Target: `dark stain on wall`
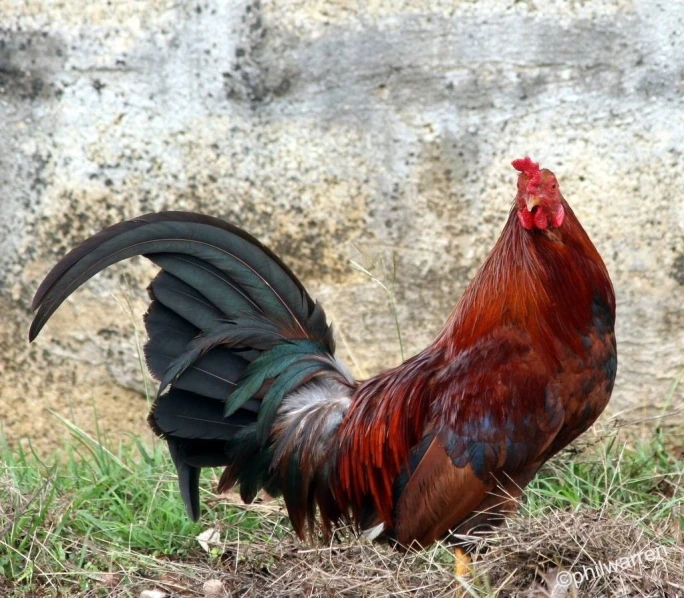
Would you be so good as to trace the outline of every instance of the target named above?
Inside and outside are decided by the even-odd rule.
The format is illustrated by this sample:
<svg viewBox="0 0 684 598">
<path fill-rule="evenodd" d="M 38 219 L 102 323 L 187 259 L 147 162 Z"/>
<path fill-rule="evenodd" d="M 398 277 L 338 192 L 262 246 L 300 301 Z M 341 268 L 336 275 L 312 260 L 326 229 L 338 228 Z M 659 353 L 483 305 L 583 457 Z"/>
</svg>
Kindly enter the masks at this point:
<svg viewBox="0 0 684 598">
<path fill-rule="evenodd" d="M 64 47 L 60 41 L 42 32 L 19 32 L 0 29 L 0 97 L 25 101 L 33 101 L 61 95 L 61 90 L 53 83 L 53 75 L 61 70 L 64 59 Z"/>
<path fill-rule="evenodd" d="M 684 253 L 677 255 L 674 261 L 672 266 L 671 275 L 674 280 L 680 285 L 684 286 Z"/>
</svg>

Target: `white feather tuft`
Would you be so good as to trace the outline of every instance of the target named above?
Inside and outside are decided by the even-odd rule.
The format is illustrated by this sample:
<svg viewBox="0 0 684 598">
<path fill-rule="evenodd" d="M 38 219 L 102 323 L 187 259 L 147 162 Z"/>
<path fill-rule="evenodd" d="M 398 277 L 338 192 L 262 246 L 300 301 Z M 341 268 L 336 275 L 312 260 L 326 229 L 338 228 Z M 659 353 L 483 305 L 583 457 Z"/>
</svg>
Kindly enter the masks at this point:
<svg viewBox="0 0 684 598">
<path fill-rule="evenodd" d="M 376 539 L 383 533 L 385 529 L 385 523 L 381 523 L 373 527 L 362 531 L 362 536 L 372 541 Z"/>
</svg>

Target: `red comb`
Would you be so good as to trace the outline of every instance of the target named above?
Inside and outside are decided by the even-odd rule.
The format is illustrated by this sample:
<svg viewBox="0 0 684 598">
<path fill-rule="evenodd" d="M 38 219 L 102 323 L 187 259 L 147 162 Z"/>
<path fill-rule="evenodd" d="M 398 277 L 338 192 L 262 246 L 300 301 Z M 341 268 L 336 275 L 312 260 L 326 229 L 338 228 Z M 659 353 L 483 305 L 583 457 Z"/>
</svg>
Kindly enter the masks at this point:
<svg viewBox="0 0 684 598">
<path fill-rule="evenodd" d="M 538 189 L 541 180 L 539 164 L 532 161 L 528 156 L 524 158 L 515 160 L 511 163 L 514 168 L 522 173 L 526 174 L 529 178 L 528 184 L 526 190 L 527 193 L 535 193 Z"/>
</svg>

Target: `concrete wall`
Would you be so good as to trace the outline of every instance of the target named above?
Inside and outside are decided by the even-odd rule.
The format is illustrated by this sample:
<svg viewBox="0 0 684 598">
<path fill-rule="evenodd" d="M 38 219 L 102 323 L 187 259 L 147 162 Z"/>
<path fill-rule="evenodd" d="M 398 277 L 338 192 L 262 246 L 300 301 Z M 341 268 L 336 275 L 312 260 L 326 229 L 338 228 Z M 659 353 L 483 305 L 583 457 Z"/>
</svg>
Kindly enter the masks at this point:
<svg viewBox="0 0 684 598">
<path fill-rule="evenodd" d="M 91 429 L 94 401 L 105 429 L 141 429 L 145 410 L 134 333 L 145 304 L 144 286 L 154 270 L 141 259 L 109 269 L 62 307 L 33 346 L 26 345 L 30 298 L 49 267 L 77 241 L 109 224 L 144 212 L 171 208 L 199 210 L 234 221 L 263 239 L 282 255 L 324 305 L 336 324 L 341 355 L 361 377 L 400 361 L 392 315 L 382 289 L 350 266 L 350 259 L 388 272 L 395 256 L 397 306 L 408 354 L 428 344 L 499 234 L 514 194 L 515 175 L 509 161 L 528 154 L 557 173 L 565 194 L 607 262 L 618 293 L 619 376 L 612 411 L 662 405 L 671 382 L 684 365 L 684 111 L 684 3 L 649 0 L 560 1 L 386 1 L 312 0 L 179 2 L 174 0 L 70 2 L 0 0 L 0 369 L 0 417 L 11 440 L 27 432 L 45 442 L 64 433 L 45 409 L 53 408 Z"/>
</svg>

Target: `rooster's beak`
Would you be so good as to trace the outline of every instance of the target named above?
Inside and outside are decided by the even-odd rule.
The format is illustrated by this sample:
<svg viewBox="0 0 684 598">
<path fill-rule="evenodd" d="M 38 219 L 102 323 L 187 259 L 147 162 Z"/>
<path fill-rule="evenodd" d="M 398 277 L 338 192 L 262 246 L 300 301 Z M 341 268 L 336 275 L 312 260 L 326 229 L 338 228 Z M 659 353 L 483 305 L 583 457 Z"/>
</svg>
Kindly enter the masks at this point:
<svg viewBox="0 0 684 598">
<path fill-rule="evenodd" d="M 541 204 L 541 199 L 539 196 L 533 195 L 528 195 L 526 199 L 526 206 L 528 211 L 531 212 L 533 208 Z"/>
</svg>

